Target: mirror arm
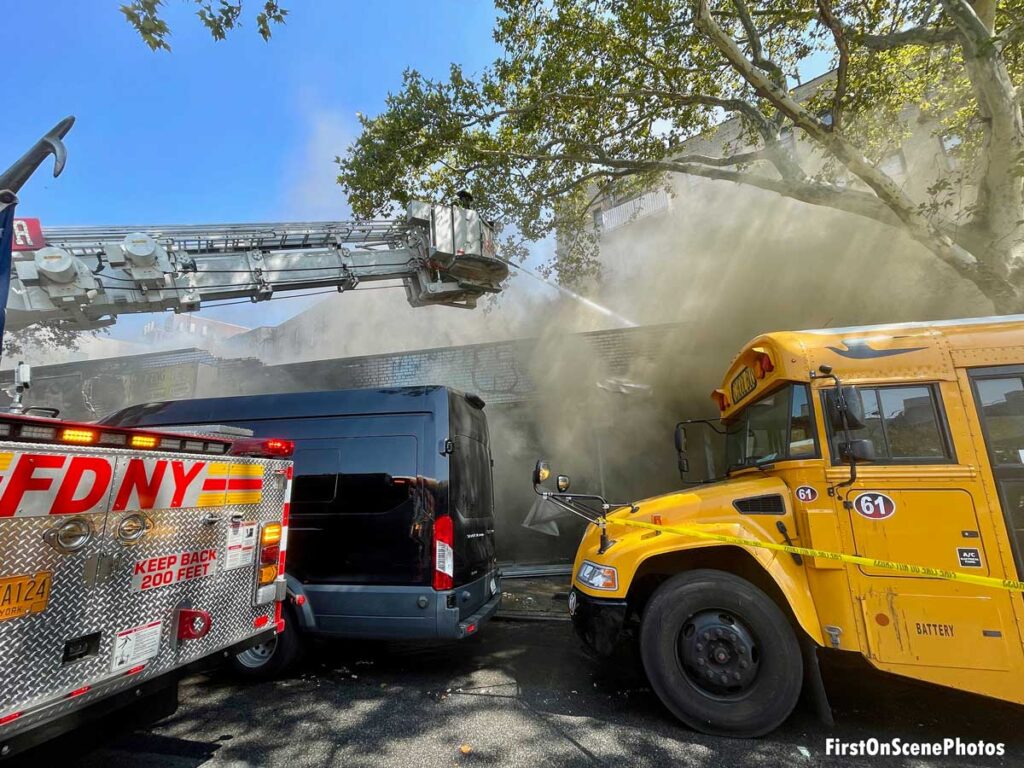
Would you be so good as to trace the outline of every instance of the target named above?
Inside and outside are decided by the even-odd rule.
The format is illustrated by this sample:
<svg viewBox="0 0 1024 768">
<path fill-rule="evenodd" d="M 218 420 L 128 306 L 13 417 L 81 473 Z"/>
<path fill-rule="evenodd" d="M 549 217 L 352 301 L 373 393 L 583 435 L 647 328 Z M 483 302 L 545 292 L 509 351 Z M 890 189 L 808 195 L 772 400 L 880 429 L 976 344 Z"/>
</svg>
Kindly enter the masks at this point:
<svg viewBox="0 0 1024 768">
<path fill-rule="evenodd" d="M 846 401 L 841 381 L 838 376 L 830 371 L 822 376 L 831 379 L 835 382 L 836 392 L 836 402 L 839 409 L 843 427 L 843 435 L 849 451 L 852 443 L 852 437 L 849 425 Z M 830 490 L 833 494 L 841 489 L 851 487 L 857 480 L 857 463 L 851 452 L 850 461 L 850 476 L 848 480 L 835 486 Z M 845 508 L 851 508 L 850 502 L 845 497 L 843 503 Z M 815 379 L 815 372 L 812 371 L 811 377 Z"/>
<path fill-rule="evenodd" d="M 718 421 L 720 425 L 720 420 L 702 419 L 688 419 L 677 423 L 676 428 L 690 424 L 705 424 L 713 431 L 718 434 L 723 435 L 727 434 L 727 430 L 721 429 L 714 422 Z"/>
</svg>

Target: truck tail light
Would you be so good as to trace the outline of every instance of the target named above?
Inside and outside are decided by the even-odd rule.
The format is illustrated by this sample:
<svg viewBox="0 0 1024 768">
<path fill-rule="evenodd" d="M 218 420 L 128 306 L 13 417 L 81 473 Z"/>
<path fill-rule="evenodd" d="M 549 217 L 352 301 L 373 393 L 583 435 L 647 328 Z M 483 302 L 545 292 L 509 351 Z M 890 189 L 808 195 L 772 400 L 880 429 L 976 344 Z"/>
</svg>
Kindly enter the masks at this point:
<svg viewBox="0 0 1024 768">
<path fill-rule="evenodd" d="M 282 524 L 274 522 L 263 525 L 260 537 L 260 551 L 258 581 L 260 586 L 271 583 L 278 575 L 281 562 L 281 553 L 284 528 Z"/>
<path fill-rule="evenodd" d="M 282 536 L 282 525 L 279 523 L 269 523 L 263 526 L 261 533 L 261 546 L 265 547 L 278 544 L 281 540 Z"/>
<path fill-rule="evenodd" d="M 454 571 L 454 540 L 453 519 L 447 515 L 443 515 L 435 518 L 433 533 L 434 555 L 433 588 L 438 591 L 451 589 L 454 585 L 453 575 Z"/>
<path fill-rule="evenodd" d="M 19 711 L 0 717 L 0 725 L 3 725 L 18 719 L 22 716 L 23 712 Z"/>
</svg>

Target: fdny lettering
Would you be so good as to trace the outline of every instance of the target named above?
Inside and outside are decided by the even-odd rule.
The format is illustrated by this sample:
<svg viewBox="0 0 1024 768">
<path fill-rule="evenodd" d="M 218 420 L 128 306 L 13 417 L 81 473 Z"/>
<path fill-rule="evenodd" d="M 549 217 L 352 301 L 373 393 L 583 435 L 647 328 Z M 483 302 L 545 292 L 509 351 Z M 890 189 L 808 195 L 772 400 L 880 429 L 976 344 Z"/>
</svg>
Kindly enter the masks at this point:
<svg viewBox="0 0 1024 768">
<path fill-rule="evenodd" d="M 149 458 L 119 459 L 116 467 L 112 460 L 99 456 L 21 453 L 15 455 L 13 462 L 0 480 L 0 517 L 76 514 L 105 511 L 109 502 L 113 511 L 169 509 L 199 505 L 208 462 Z"/>
<path fill-rule="evenodd" d="M 189 551 L 151 558 L 136 562 L 133 569 L 132 586 L 133 591 L 140 591 L 205 577 L 211 575 L 211 567 L 215 564 L 217 553 L 213 548 L 204 550 Z"/>
<path fill-rule="evenodd" d="M 950 624 L 924 623 L 916 622 L 916 633 L 920 636 L 927 636 L 950 637 L 954 637 L 954 625 Z"/>
</svg>

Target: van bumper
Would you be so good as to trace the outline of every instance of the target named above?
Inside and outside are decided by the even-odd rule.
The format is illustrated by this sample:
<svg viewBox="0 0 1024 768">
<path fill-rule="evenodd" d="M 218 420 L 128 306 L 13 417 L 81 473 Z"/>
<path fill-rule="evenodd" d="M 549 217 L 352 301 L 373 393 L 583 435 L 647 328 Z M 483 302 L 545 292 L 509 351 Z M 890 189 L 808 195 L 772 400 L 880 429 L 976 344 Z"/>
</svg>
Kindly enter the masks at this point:
<svg viewBox="0 0 1024 768">
<path fill-rule="evenodd" d="M 478 579 L 450 590 L 436 591 L 427 586 L 352 585 L 338 584 L 302 584 L 301 591 L 307 598 L 299 623 L 304 631 L 323 636 L 391 640 L 422 639 L 461 639 L 476 633 L 484 623 L 494 615 L 500 605 L 501 592 L 500 577 L 493 571 Z"/>
<path fill-rule="evenodd" d="M 610 656 L 624 637 L 623 631 L 627 612 L 627 601 L 592 597 L 573 587 L 569 597 L 569 612 L 576 633 L 587 647 L 599 655 Z"/>
</svg>

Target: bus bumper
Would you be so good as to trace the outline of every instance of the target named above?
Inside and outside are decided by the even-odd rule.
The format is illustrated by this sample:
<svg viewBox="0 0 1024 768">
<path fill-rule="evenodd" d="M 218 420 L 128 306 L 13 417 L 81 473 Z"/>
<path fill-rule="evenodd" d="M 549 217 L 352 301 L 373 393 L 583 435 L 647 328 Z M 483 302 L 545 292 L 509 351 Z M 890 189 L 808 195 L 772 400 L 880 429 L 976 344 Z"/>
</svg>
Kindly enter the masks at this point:
<svg viewBox="0 0 1024 768">
<path fill-rule="evenodd" d="M 611 655 L 624 636 L 624 628 L 627 612 L 627 601 L 592 597 L 573 587 L 569 596 L 569 611 L 575 631 L 585 645 L 600 656 Z"/>
</svg>

